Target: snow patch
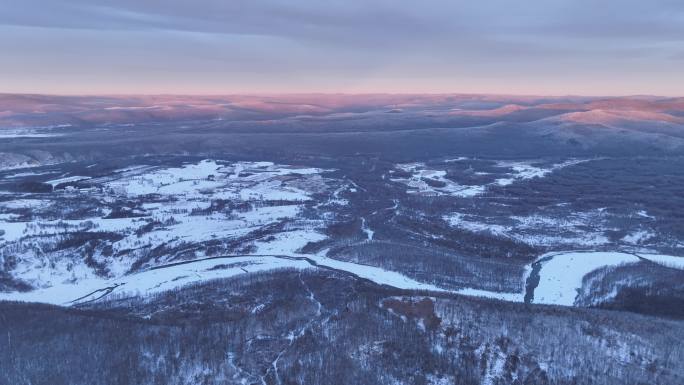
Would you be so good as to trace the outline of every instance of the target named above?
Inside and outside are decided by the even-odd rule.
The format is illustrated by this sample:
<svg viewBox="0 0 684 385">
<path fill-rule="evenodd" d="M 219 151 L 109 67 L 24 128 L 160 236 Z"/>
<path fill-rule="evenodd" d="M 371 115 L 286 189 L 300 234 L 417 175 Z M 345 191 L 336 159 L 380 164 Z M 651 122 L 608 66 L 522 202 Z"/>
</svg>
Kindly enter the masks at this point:
<svg viewBox="0 0 684 385">
<path fill-rule="evenodd" d="M 65 183 L 76 182 L 78 181 L 90 179 L 90 177 L 86 176 L 68 176 L 70 177 L 65 177 L 46 181 L 45 183 L 52 185 L 53 188 L 60 184 Z"/>
<path fill-rule="evenodd" d="M 426 195 L 445 195 L 465 198 L 478 196 L 484 194 L 490 186 L 506 186 L 522 180 L 543 177 L 557 170 L 584 162 L 589 160 L 572 159 L 560 163 L 554 164 L 545 168 L 534 165 L 533 161 L 518 162 L 501 161 L 496 163 L 497 167 L 509 170 L 504 177 L 498 178 L 492 182 L 482 185 L 462 185 L 446 177 L 447 171 L 429 167 L 424 163 L 412 163 L 398 164 L 394 167 L 404 173 L 408 173 L 412 175 L 390 178 L 392 181 L 404 184 L 409 188 L 408 192 Z M 444 161 L 444 163 L 451 163 L 461 161 L 468 158 L 457 158 Z"/>
<path fill-rule="evenodd" d="M 535 246 L 555 246 L 560 245 L 593 247 L 609 243 L 608 237 L 604 235 L 606 216 L 602 209 L 592 211 L 575 213 L 562 217 L 557 218 L 546 216 L 535 215 L 526 217 L 520 216 L 515 216 L 504 218 L 505 224 L 493 222 L 502 218 L 483 218 L 473 215 L 456 212 L 445 215 L 441 218 L 452 227 L 478 233 L 486 233 L 518 241 Z"/>
<path fill-rule="evenodd" d="M 657 254 L 647 254 L 639 253 L 638 256 L 648 260 L 666 267 L 684 270 L 684 257 L 680 257 L 667 255 Z"/>
</svg>

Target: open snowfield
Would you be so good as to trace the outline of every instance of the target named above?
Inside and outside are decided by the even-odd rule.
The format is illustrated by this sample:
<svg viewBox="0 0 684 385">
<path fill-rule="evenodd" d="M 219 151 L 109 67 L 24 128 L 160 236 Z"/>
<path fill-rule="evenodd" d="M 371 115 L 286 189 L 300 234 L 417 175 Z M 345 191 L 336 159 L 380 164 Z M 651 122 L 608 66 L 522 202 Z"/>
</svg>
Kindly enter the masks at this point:
<svg viewBox="0 0 684 385">
<path fill-rule="evenodd" d="M 634 254 L 622 252 L 570 251 L 544 254 L 539 257 L 525 269 L 523 281 L 527 281 L 532 273 L 534 264 L 539 263 L 541 267 L 537 273 L 539 278 L 537 286 L 533 288 L 533 303 L 568 306 L 573 306 L 585 276 L 593 271 L 605 267 L 611 267 L 641 262 L 642 258 L 667 267 L 679 269 L 684 269 L 684 258 L 666 255 L 646 254 Z M 514 302 L 524 302 L 525 293 L 500 293 L 466 288 L 457 291 L 459 294 L 497 299 Z"/>
<path fill-rule="evenodd" d="M 666 267 L 684 270 L 684 257 L 680 257 L 667 255 L 658 254 L 640 253 L 636 253 L 639 257 L 643 258 Z"/>
<path fill-rule="evenodd" d="M 582 279 L 589 273 L 597 269 L 608 266 L 617 266 L 625 264 L 636 263 L 640 261 L 638 257 L 632 254 L 616 252 L 568 252 L 566 253 L 555 253 L 539 257 L 537 261 L 541 262 L 541 269 L 539 273 L 539 283 L 534 291 L 534 303 L 572 306 L 582 284 Z"/>
<path fill-rule="evenodd" d="M 447 170 L 435 168 L 440 166 L 429 166 L 424 163 L 416 163 L 396 164 L 396 169 L 412 175 L 389 178 L 393 181 L 406 185 L 409 193 L 428 195 L 443 195 L 466 198 L 483 195 L 491 186 L 506 186 L 517 182 L 535 178 L 542 178 L 559 169 L 588 161 L 573 159 L 544 167 L 538 166 L 534 161 L 504 162 L 495 162 L 496 168 L 500 170 L 500 174 L 491 182 L 479 185 L 461 184 L 447 176 Z M 468 158 L 447 159 L 444 163 L 465 162 Z M 473 171 L 482 175 L 489 173 Z"/>
<path fill-rule="evenodd" d="M 7 300 L 50 303 L 60 305 L 71 305 L 95 300 L 109 296 L 120 296 L 124 297 L 137 296 L 143 297 L 162 292 L 179 288 L 189 284 L 197 284 L 217 279 L 228 278 L 236 275 L 287 268 L 296 269 L 330 268 L 372 281 L 378 284 L 410 290 L 445 291 L 433 285 L 421 283 L 396 272 L 388 271 L 380 268 L 336 260 L 318 255 L 279 256 L 275 255 L 255 255 L 253 256 L 230 256 L 181 262 L 166 266 L 159 266 L 145 271 L 110 279 L 90 277 L 71 282 L 58 283 L 52 286 L 27 292 L 0 293 L 0 300 Z"/>
<path fill-rule="evenodd" d="M 450 179 L 446 178 L 447 173 L 443 170 L 436 170 L 428 168 L 424 163 L 413 163 L 411 164 L 401 164 L 396 166 L 399 170 L 413 174 L 409 177 L 390 178 L 394 182 L 402 183 L 407 186 L 410 193 L 430 195 L 446 195 L 460 197 L 471 197 L 481 195 L 486 190 L 486 186 L 480 186 L 462 185 Z"/>
<path fill-rule="evenodd" d="M 116 278 L 128 273 L 139 260 L 137 269 L 151 267 L 177 259 L 193 259 L 237 253 L 292 254 L 307 244 L 324 239 L 320 232 L 325 223 L 315 218 L 304 218 L 303 211 L 316 194 L 331 195 L 347 187 L 322 176 L 327 170 L 274 164 L 270 162 L 229 162 L 206 160 L 177 167 L 156 167 L 140 165 L 117 170 L 108 175 L 95 177 L 65 175 L 45 181 L 54 187 L 64 183 L 87 183 L 84 188 L 59 189 L 48 195 L 8 195 L 11 199 L 0 202 L 0 261 L 12 259 L 11 276 L 36 288 L 43 288 L 76 281 L 101 277 Z M 78 219 L 68 215 L 74 209 L 78 210 Z"/>
<path fill-rule="evenodd" d="M 313 268 L 310 264 L 303 260 L 287 259 L 267 256 L 257 257 L 231 257 L 207 259 L 165 267 L 161 267 L 133 274 L 112 279 L 92 278 L 81 280 L 75 283 L 62 283 L 49 287 L 28 292 L 0 293 L 0 299 L 5 300 L 48 303 L 59 305 L 72 305 L 100 299 L 109 296 L 118 296 L 123 297 L 138 296 L 143 297 L 182 287 L 186 285 L 200 283 L 218 279 L 227 278 L 242 274 L 286 268 L 300 269 Z"/>
<path fill-rule="evenodd" d="M 486 233 L 522 242 L 529 245 L 538 246 L 552 246 L 557 245 L 580 246 L 589 248 L 607 244 L 609 240 L 605 233 L 611 229 L 607 223 L 608 215 L 601 209 L 585 212 L 578 212 L 565 216 L 560 217 L 536 215 L 532 216 L 512 216 L 504 218 L 490 218 L 456 212 L 445 215 L 441 218 L 452 227 L 476 233 Z M 628 244 L 635 241 L 630 238 Z"/>
</svg>

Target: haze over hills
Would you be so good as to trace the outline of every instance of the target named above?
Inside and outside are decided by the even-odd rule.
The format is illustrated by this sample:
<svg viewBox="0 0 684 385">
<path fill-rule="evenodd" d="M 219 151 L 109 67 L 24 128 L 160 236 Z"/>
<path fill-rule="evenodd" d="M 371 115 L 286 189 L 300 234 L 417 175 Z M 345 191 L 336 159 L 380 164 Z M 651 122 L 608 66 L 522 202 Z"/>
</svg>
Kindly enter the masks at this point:
<svg viewBox="0 0 684 385">
<path fill-rule="evenodd" d="M 450 112 L 454 115 L 501 117 L 511 119 L 525 111 L 530 114 L 528 119 L 533 119 L 535 114 L 546 110 L 551 116 L 581 112 L 585 113 L 592 112 L 580 120 L 572 114 L 564 119 L 588 124 L 614 121 L 598 114 L 616 115 L 614 119 L 675 122 L 681 124 L 684 107 L 684 98 L 634 97 L 559 97 L 486 95 L 364 94 L 295 94 L 252 96 L 247 95 L 211 96 L 182 96 L 168 95 L 146 96 L 63 96 L 12 94 L 0 94 L 0 100 L 3 107 L 0 123 L 3 128 L 61 124 L 78 125 L 116 123 L 140 123 L 158 120 L 229 119 L 251 119 L 259 120 L 310 115 L 321 116 L 344 113 L 361 114 L 380 110 L 410 112 L 424 110 L 436 113 Z"/>
<path fill-rule="evenodd" d="M 256 150 L 270 151 L 273 145 L 286 152 L 288 147 L 273 144 L 276 137 L 293 142 L 292 149 L 304 154 L 313 147 L 331 145 L 331 151 L 346 154 L 381 151 L 398 137 L 411 137 L 412 141 L 400 140 L 391 152 L 396 156 L 410 159 L 423 145 L 430 146 L 435 155 L 477 148 L 481 155 L 495 155 L 502 151 L 515 156 L 517 145 L 502 147 L 490 136 L 507 137 L 512 142 L 525 147 L 535 143 L 566 154 L 615 154 L 625 145 L 631 145 L 634 151 L 646 154 L 677 153 L 684 149 L 684 98 L 632 97 L 610 98 L 473 95 L 333 95 L 329 94 L 257 96 L 113 96 L 89 97 L 3 94 L 0 98 L 3 110 L 0 114 L 0 135 L 8 140 L 0 149 L 3 168 L 27 163 L 38 165 L 58 159 L 88 159 L 98 151 L 129 151 L 126 131 L 139 131 L 168 152 L 174 145 L 169 138 L 182 135 L 188 142 L 184 145 L 201 144 L 205 152 L 230 149 L 239 152 L 246 147 Z M 74 138 L 85 140 L 94 131 L 109 138 L 107 148 L 94 147 L 87 152 L 68 149 Z M 64 142 L 64 147 L 57 153 L 51 150 L 52 145 L 39 149 L 10 139 L 32 136 L 34 141 L 44 140 L 51 143 Z M 205 141 L 231 134 L 231 141 Z M 464 136 L 475 142 L 462 148 Z M 152 138 L 155 133 L 164 133 L 165 138 Z M 436 132 L 442 133 L 438 141 L 434 142 Z M 254 136 L 269 133 L 270 138 Z M 336 145 L 341 140 L 348 145 Z"/>
</svg>

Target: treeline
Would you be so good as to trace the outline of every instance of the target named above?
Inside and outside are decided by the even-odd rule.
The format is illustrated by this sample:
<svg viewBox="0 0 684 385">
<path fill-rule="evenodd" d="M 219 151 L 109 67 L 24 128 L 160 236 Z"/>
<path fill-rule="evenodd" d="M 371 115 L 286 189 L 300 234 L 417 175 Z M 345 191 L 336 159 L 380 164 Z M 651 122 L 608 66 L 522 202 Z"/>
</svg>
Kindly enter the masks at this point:
<svg viewBox="0 0 684 385">
<path fill-rule="evenodd" d="M 515 304 L 447 295 L 406 297 L 407 292 L 383 288 L 332 272 L 305 272 L 290 270 L 211 282 L 143 299 L 120 299 L 79 309 L 67 309 L 43 305 L 0 303 L 0 384 L 68 385 L 131 384 L 397 384 L 584 384 L 607 385 L 683 383 L 684 377 L 684 323 L 618 312 Z"/>
<path fill-rule="evenodd" d="M 581 306 L 590 306 L 616 310 L 623 310 L 684 320 L 684 271 L 679 269 L 666 267 L 649 261 L 643 261 L 639 263 L 613 267 L 607 267 L 596 270 L 584 277 L 582 287 L 577 298 L 577 304 Z"/>
</svg>

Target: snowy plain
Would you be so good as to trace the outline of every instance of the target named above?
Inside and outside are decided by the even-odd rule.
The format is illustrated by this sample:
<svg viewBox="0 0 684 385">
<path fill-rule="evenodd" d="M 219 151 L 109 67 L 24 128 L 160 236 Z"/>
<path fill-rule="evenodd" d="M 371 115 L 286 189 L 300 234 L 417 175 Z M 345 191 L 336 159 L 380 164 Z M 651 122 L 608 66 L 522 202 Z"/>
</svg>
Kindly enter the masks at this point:
<svg viewBox="0 0 684 385">
<path fill-rule="evenodd" d="M 66 304 L 95 299 L 100 295 L 148 295 L 192 284 L 254 272 L 285 268 L 300 269 L 330 268 L 384 285 L 402 289 L 452 293 L 515 302 L 524 302 L 527 292 L 498 292 L 466 287 L 450 291 L 428 282 L 420 282 L 396 271 L 329 258 L 324 251 L 313 254 L 301 254 L 301 250 L 310 243 L 326 241 L 324 221 L 302 218 L 303 207 L 316 194 L 328 194 L 327 200 L 315 206 L 347 203 L 340 195 L 343 191 L 356 192 L 354 184 L 332 182 L 321 175 L 330 170 L 274 164 L 270 162 L 228 162 L 206 160 L 174 167 L 133 166 L 114 171 L 112 175 L 97 178 L 75 175 L 62 175 L 46 182 L 54 186 L 70 182 L 100 183 L 103 187 L 98 196 L 104 204 L 121 199 L 144 201 L 129 217 L 111 217 L 111 209 L 85 219 L 55 220 L 17 220 L 16 210 L 30 210 L 36 215 L 58 203 L 45 199 L 22 197 L 0 203 L 0 245 L 15 252 L 17 261 L 12 274 L 35 287 L 33 291 L 0 293 L 0 299 Z M 533 289 L 533 303 L 573 306 L 584 276 L 599 268 L 636 263 L 645 259 L 672 268 L 684 269 L 684 258 L 666 255 L 645 253 L 568 251 L 542 255 L 525 268 L 521 279 L 524 287 L 537 263 L 539 282 Z M 490 232 L 541 245 L 560 243 L 557 239 L 535 238 L 530 232 L 539 227 L 586 228 L 588 223 L 602 220 L 602 210 L 574 214 L 562 220 L 537 216 L 510 218 L 517 223 L 514 227 L 482 222 L 480 218 L 460 213 L 447 214 L 442 218 L 451 225 L 477 232 Z M 82 262 L 66 255 L 42 253 L 44 246 L 62 239 L 67 232 L 118 233 L 122 238 L 113 242 L 110 256 L 96 255 L 93 260 L 106 266 L 108 275 L 97 274 Z M 180 265 L 163 266 L 176 260 L 158 260 L 143 265 L 141 270 L 131 271 L 132 259 L 161 244 L 171 248 L 189 244 L 222 240 L 238 241 L 244 238 L 251 249 L 248 253 L 224 253 L 225 257 L 213 258 L 202 252 L 183 258 Z M 399 181 L 424 192 L 465 196 L 480 194 L 485 186 L 463 187 L 447 179 L 445 171 L 428 169 L 422 164 L 399 165 L 403 171 L 414 172 L 414 177 Z M 505 186 L 518 180 L 542 177 L 555 170 L 582 162 L 569 161 L 542 168 L 523 162 L 499 164 L 511 174 L 494 182 Z M 216 200 L 248 203 L 244 209 L 234 210 L 228 215 L 212 209 Z M 594 247 L 603 243 L 601 235 L 584 233 L 583 244 Z M 361 229 L 368 242 L 373 241 L 375 233 L 362 216 Z M 444 187 L 434 187 L 424 183 L 423 177 L 446 183 Z M 151 201 L 145 201 L 148 196 L 158 197 Z M 140 230 L 154 224 L 150 231 Z M 265 230 L 277 225 L 279 230 Z"/>
</svg>

